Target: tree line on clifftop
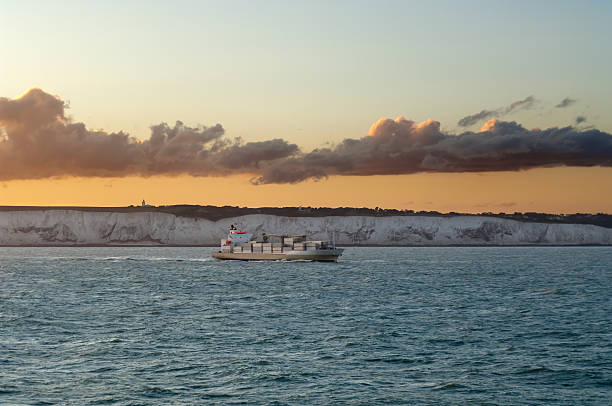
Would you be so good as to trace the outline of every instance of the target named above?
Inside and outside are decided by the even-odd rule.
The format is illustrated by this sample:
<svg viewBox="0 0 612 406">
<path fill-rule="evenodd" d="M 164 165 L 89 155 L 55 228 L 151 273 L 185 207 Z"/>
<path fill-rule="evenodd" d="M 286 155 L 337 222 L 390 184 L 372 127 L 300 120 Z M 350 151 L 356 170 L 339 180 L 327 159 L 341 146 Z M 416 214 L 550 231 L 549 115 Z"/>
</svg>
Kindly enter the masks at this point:
<svg viewBox="0 0 612 406">
<path fill-rule="evenodd" d="M 555 214 L 533 212 L 495 213 L 490 212 L 474 213 L 463 213 L 453 212 L 443 213 L 436 211 L 419 211 L 404 209 L 386 209 L 378 207 L 372 208 L 339 207 L 335 208 L 325 207 L 262 207 L 254 208 L 234 206 L 189 205 L 133 206 L 124 207 L 87 207 L 65 206 L 0 206 L 0 211 L 62 210 L 70 210 L 108 212 L 161 212 L 183 217 L 202 218 L 215 221 L 221 219 L 253 214 L 265 214 L 292 217 L 359 216 L 373 216 L 377 217 L 394 216 L 428 216 L 443 217 L 466 216 L 484 216 L 528 222 L 572 224 L 588 224 L 612 228 L 612 214 L 602 213 L 593 214 L 589 213 Z"/>
<path fill-rule="evenodd" d="M 214 220 L 251 214 L 266 214 L 291 217 L 315 217 L 338 216 L 431 216 L 442 217 L 465 216 L 485 216 L 530 222 L 573 224 L 589 224 L 612 228 L 612 215 L 603 213 L 592 214 L 586 213 L 562 214 L 555 214 L 532 212 L 497 213 L 485 212 L 472 214 L 455 212 L 443 213 L 436 211 L 419 211 L 398 209 L 341 207 L 334 208 L 326 207 L 264 207 L 254 208 L 234 206 L 220 206 L 174 205 L 172 206 L 158 206 L 157 210 L 187 217 L 199 217 Z"/>
</svg>

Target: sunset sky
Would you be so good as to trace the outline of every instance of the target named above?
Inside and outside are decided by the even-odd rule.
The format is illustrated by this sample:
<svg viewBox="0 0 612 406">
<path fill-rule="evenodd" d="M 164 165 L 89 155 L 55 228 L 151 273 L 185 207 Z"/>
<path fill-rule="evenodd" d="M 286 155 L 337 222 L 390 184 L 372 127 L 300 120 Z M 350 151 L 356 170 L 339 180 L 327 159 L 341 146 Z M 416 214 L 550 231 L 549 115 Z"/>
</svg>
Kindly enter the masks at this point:
<svg viewBox="0 0 612 406">
<path fill-rule="evenodd" d="M 0 205 L 58 205 L 125 206 L 145 200 L 152 204 L 201 204 L 251 206 L 348 206 L 471 212 L 612 212 L 612 2 L 606 1 L 413 1 L 128 1 L 0 1 Z"/>
</svg>

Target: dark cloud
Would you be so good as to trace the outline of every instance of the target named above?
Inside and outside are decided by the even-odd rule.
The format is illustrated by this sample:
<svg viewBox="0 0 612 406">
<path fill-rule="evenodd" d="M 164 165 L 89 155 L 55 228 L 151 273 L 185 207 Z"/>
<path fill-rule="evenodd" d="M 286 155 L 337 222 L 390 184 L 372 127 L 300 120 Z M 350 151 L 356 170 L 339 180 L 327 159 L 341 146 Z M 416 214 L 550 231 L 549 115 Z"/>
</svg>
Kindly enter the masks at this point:
<svg viewBox="0 0 612 406">
<path fill-rule="evenodd" d="M 529 109 L 533 106 L 536 101 L 534 97 L 530 96 L 520 101 L 513 102 L 510 106 L 506 107 L 504 114 L 508 114 L 515 111 L 525 109 Z"/>
<path fill-rule="evenodd" d="M 566 98 L 564 98 L 561 102 L 554 106 L 557 108 L 564 108 L 569 106 L 575 103 L 577 101 L 574 99 L 572 99 L 568 97 Z"/>
<path fill-rule="evenodd" d="M 493 110 L 483 110 L 478 113 L 466 116 L 459 120 L 457 124 L 462 127 L 467 127 L 484 120 L 496 117 L 502 117 L 506 115 L 520 110 L 529 109 L 536 103 L 536 99 L 532 96 L 525 97 L 525 99 L 513 102 L 509 106 L 503 107 Z"/>
<path fill-rule="evenodd" d="M 332 175 L 358 175 L 408 174 L 422 172 L 462 172 L 515 171 L 540 167 L 567 166 L 612 166 L 612 135 L 596 130 L 580 131 L 572 127 L 528 130 L 515 122 L 505 122 L 492 119 L 478 132 L 467 132 L 457 135 L 441 134 L 438 122 L 430 120 L 419 124 L 401 118 L 396 120 L 382 119 L 373 126 L 369 135 L 360 139 L 347 139 L 334 148 L 319 149 L 309 153 L 277 161 L 262 168 L 262 175 L 253 181 L 258 184 L 273 183 L 295 183 L 310 178 L 317 179 Z"/>
<path fill-rule="evenodd" d="M 83 123 L 73 122 L 65 116 L 65 104 L 62 100 L 39 89 L 32 89 L 18 99 L 0 98 L 0 180 L 43 178 L 57 176 L 94 176 L 107 177 L 131 175 L 148 176 L 162 174 L 170 175 L 188 173 L 196 176 L 221 175 L 256 171 L 262 161 L 286 158 L 299 152 L 297 145 L 278 139 L 268 141 L 243 143 L 238 139 L 231 140 L 223 138 L 224 130 L 220 124 L 210 127 L 188 127 L 178 120 L 173 126 L 163 123 L 151 127 L 151 137 L 145 141 L 138 140 L 123 132 L 113 133 L 88 130 Z"/>
<path fill-rule="evenodd" d="M 575 120 L 576 125 L 577 124 L 580 124 L 587 121 L 587 118 L 583 116 L 577 116 Z"/>
<path fill-rule="evenodd" d="M 463 127 L 467 127 L 475 124 L 483 120 L 498 116 L 500 112 L 489 110 L 483 110 L 478 113 L 472 114 L 474 115 L 469 115 L 459 120 L 458 125 Z"/>
<path fill-rule="evenodd" d="M 456 135 L 440 132 L 440 123 L 431 119 L 420 124 L 402 117 L 395 120 L 383 118 L 371 126 L 368 136 L 355 139 L 349 138 L 334 146 L 328 146 L 304 153 L 296 145 L 280 139 L 244 143 L 239 139 L 226 139 L 222 125 L 190 127 L 179 121 L 172 126 L 164 123 L 152 126 L 150 138 L 144 141 L 138 140 L 123 132 L 111 133 L 88 130 L 83 123 L 74 122 L 67 118 L 63 100 L 34 88 L 18 99 L 0 99 L 0 180 L 44 178 L 58 176 L 91 176 L 100 177 L 168 175 L 219 176 L 240 173 L 253 175 L 253 184 L 292 183 L 338 175 L 382 175 L 427 172 L 457 172 L 512 171 L 540 167 L 563 166 L 612 166 L 612 135 L 592 128 L 579 130 L 573 127 L 527 130 L 518 123 L 491 119 L 477 132 L 466 132 Z M 535 101 L 526 98 L 503 109 L 504 113 L 527 107 Z"/>
</svg>

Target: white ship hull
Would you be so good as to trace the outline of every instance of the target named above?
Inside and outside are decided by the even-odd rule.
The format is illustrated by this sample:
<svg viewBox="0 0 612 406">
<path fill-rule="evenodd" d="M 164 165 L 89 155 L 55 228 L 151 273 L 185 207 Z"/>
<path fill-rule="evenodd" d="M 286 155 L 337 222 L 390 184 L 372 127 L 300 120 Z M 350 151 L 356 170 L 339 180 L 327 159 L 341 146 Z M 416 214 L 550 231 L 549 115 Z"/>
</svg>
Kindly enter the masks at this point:
<svg viewBox="0 0 612 406">
<path fill-rule="evenodd" d="M 317 261 L 335 262 L 342 253 L 343 249 L 337 248 L 332 249 L 302 250 L 295 250 L 280 252 L 244 252 L 240 253 L 234 252 L 216 252 L 212 254 L 213 257 L 220 260 L 241 260 L 245 261 L 254 260 L 277 260 L 294 261 L 298 260 Z"/>
</svg>

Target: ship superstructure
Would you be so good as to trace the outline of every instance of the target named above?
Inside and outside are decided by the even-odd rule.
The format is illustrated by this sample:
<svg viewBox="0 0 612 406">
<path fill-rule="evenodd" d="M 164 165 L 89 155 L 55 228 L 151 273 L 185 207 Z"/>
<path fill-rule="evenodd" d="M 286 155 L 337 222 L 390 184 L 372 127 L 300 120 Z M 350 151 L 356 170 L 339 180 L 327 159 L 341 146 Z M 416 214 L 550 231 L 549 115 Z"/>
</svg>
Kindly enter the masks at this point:
<svg viewBox="0 0 612 406">
<path fill-rule="evenodd" d="M 343 249 L 337 248 L 332 241 L 315 240 L 307 240 L 306 235 L 272 234 L 263 233 L 260 240 L 254 239 L 253 234 L 238 230 L 237 226 L 231 225 L 227 238 L 221 240 L 220 250 L 212 254 L 214 258 L 226 260 L 299 260 L 328 261 L 337 261 L 338 257 L 342 255 Z"/>
</svg>

